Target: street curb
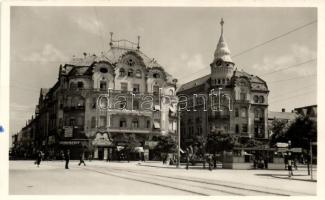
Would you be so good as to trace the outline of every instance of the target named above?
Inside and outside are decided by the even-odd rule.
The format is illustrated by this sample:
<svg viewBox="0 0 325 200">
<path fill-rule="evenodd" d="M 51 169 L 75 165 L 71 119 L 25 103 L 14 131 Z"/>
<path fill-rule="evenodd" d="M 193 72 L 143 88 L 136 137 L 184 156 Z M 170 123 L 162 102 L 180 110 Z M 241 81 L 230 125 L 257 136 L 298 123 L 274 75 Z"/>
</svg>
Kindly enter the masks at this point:
<svg viewBox="0 0 325 200">
<path fill-rule="evenodd" d="M 317 182 L 317 180 L 313 180 L 301 179 L 294 178 L 284 177 L 271 175 L 271 177 L 276 178 L 282 179 L 293 180 L 300 181 L 313 182 Z"/>
</svg>

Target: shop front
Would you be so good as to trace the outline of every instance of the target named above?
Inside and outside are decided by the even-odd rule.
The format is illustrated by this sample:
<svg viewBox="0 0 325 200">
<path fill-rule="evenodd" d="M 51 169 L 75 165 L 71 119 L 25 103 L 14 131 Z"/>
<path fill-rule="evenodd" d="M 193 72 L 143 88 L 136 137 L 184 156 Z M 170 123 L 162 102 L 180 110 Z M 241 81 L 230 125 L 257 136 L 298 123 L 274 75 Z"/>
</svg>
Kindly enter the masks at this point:
<svg viewBox="0 0 325 200">
<path fill-rule="evenodd" d="M 111 160 L 113 155 L 113 148 L 114 146 L 111 139 L 110 140 L 109 136 L 107 132 L 104 133 L 98 132 L 92 142 L 92 144 L 94 148 L 93 157 L 94 159 L 103 160 Z"/>
</svg>

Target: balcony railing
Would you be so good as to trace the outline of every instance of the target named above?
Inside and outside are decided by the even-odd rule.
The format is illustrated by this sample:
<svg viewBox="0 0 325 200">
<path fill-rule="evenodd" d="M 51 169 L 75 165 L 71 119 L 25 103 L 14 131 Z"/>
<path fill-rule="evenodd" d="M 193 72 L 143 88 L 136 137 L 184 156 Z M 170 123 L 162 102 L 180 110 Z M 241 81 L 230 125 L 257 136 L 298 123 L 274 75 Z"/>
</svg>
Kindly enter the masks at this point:
<svg viewBox="0 0 325 200">
<path fill-rule="evenodd" d="M 62 108 L 64 109 L 62 110 L 67 111 L 84 111 L 85 110 L 85 106 L 66 106 Z"/>
<path fill-rule="evenodd" d="M 230 118 L 230 114 L 228 113 L 221 113 L 223 114 L 215 112 L 210 112 L 208 116 L 208 118 L 213 119 L 228 119 Z"/>
</svg>

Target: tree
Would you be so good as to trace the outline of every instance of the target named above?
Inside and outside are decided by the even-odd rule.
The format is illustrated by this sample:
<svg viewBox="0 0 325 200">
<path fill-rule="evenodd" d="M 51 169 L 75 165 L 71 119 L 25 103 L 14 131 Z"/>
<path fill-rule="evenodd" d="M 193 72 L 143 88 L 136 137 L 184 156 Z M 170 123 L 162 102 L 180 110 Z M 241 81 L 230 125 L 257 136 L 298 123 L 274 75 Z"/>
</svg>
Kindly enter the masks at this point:
<svg viewBox="0 0 325 200">
<path fill-rule="evenodd" d="M 162 136 L 158 137 L 158 143 L 156 147 L 155 148 L 156 151 L 163 153 L 172 153 L 176 152 L 177 144 L 176 146 L 176 141 L 169 135 L 165 136 Z"/>
<path fill-rule="evenodd" d="M 207 152 L 214 154 L 219 153 L 223 151 L 230 151 L 233 149 L 235 142 L 234 137 L 228 134 L 220 134 L 210 133 L 207 137 L 207 141 L 206 148 Z"/>
<path fill-rule="evenodd" d="M 270 146 L 274 146 L 277 142 L 287 142 L 288 140 L 287 136 L 286 135 L 286 131 L 288 127 L 290 124 L 291 123 L 286 120 L 274 119 L 272 123 L 271 124 L 270 128 L 272 132 L 272 134 L 270 137 Z"/>
</svg>

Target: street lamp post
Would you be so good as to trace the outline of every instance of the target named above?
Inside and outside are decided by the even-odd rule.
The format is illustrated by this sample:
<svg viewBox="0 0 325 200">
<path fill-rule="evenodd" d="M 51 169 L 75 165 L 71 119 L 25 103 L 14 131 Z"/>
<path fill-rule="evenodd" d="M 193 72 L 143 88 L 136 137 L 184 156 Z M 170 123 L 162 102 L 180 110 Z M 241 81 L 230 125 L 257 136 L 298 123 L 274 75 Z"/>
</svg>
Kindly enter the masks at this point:
<svg viewBox="0 0 325 200">
<path fill-rule="evenodd" d="M 291 140 L 288 140 L 288 169 L 289 177 L 291 177 L 292 173 L 291 174 L 292 170 L 292 166 L 291 153 Z"/>
<path fill-rule="evenodd" d="M 177 117 L 177 162 L 176 167 L 179 168 L 180 166 L 180 112 L 178 108 L 178 106 L 176 107 L 177 111 L 176 109 Z"/>
</svg>

